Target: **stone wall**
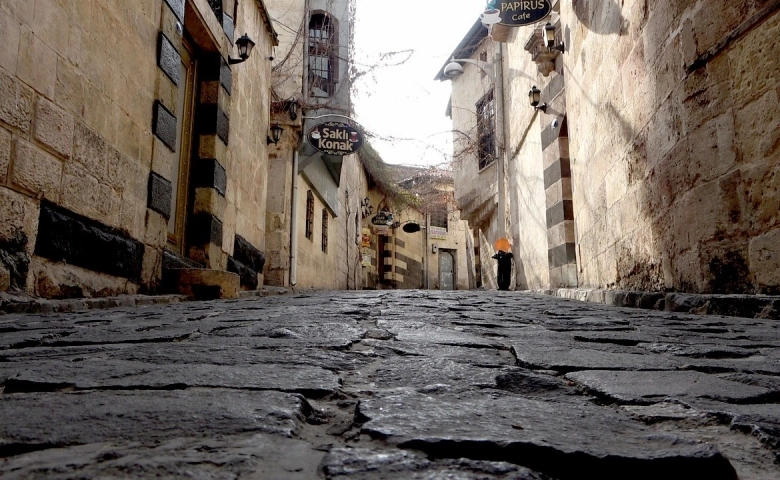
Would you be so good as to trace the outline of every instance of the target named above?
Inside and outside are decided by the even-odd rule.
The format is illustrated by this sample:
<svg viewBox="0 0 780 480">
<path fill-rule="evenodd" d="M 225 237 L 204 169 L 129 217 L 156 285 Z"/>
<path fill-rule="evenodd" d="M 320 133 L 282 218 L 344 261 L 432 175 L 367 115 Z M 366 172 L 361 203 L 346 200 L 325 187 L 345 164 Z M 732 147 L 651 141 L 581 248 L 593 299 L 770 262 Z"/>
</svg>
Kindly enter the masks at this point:
<svg viewBox="0 0 780 480">
<path fill-rule="evenodd" d="M 570 147 L 581 286 L 644 290 L 668 289 L 691 292 L 734 293 L 777 293 L 780 289 L 780 116 L 777 108 L 780 67 L 777 55 L 780 18 L 774 1 L 628 1 L 562 2 L 561 16 L 567 49 L 565 55 Z"/>
<path fill-rule="evenodd" d="M 494 216 L 497 208 L 498 176 L 497 168 L 498 162 L 494 161 L 483 168 L 479 167 L 477 140 L 477 117 L 476 104 L 493 89 L 493 80 L 475 65 L 464 64 L 464 73 L 451 81 L 453 91 L 450 109 L 454 132 L 453 138 L 454 150 L 453 166 L 456 203 L 466 221 L 476 228 L 485 228 L 489 224 L 496 221 Z M 495 44 L 485 41 L 469 58 L 479 61 L 481 53 L 484 59 L 492 62 L 495 54 Z"/>
<path fill-rule="evenodd" d="M 147 238 L 147 200 L 147 188 L 153 147 L 151 119 L 157 81 L 155 48 L 161 21 L 161 2 L 88 2 L 9 0 L 0 4 L 0 176 L 0 215 L 2 223 L 0 278 L 10 272 L 10 281 L 0 281 L 3 286 L 47 296 L 63 296 L 68 289 L 77 294 L 131 292 L 153 277 L 152 268 L 124 280 L 112 280 L 98 274 L 88 281 L 89 271 L 73 264 L 50 267 L 58 259 L 42 256 L 46 249 L 35 250 L 42 201 L 67 209 L 67 215 L 104 226 L 114 240 L 146 243 L 146 257 L 153 263 L 155 238 Z M 41 235 L 52 236 L 47 222 Z"/>
<path fill-rule="evenodd" d="M 268 14 L 257 7 L 255 2 L 239 2 L 235 24 L 236 38 L 246 32 L 252 39 L 266 39 L 256 45 L 252 54 L 246 62 L 233 66 L 230 111 L 230 132 L 226 170 L 227 178 L 224 210 L 223 250 L 234 258 L 242 258 L 234 248 L 254 250 L 250 257 L 255 257 L 267 251 L 265 218 L 269 163 L 269 145 L 267 141 L 270 124 L 271 88 L 270 59 L 274 51 L 274 43 L 268 41 Z M 258 274 L 257 284 L 263 285 L 264 259 L 251 261 L 244 254 L 244 259 L 255 266 L 251 270 Z"/>
<path fill-rule="evenodd" d="M 360 215 L 359 202 L 363 197 L 359 193 L 364 191 L 366 182 L 364 170 L 356 155 L 344 156 L 339 193 L 339 212 L 335 216 L 304 177 L 300 176 L 297 200 L 297 255 L 296 286 L 306 288 L 338 289 L 361 288 L 360 263 L 358 239 L 359 227 L 355 221 L 355 216 Z M 306 238 L 306 223 L 307 197 L 310 191 L 313 198 L 313 226 L 311 238 Z M 327 247 L 324 252 L 322 248 L 323 212 L 327 215 Z"/>
<path fill-rule="evenodd" d="M 183 120 L 177 109 L 181 89 L 180 66 L 183 36 L 187 36 L 198 51 L 199 94 L 194 131 L 196 151 L 188 188 L 192 188 L 188 242 L 198 247 L 187 252 L 205 266 L 226 269 L 237 232 L 256 248 L 262 248 L 263 226 L 256 211 L 264 207 L 264 151 L 255 133 L 268 127 L 268 54 L 274 41 L 267 18 L 255 2 L 242 3 L 237 11 L 233 0 L 225 0 L 219 18 L 205 0 L 152 0 L 137 2 L 113 2 L 49 0 L 6 0 L 0 3 L 0 226 L 0 290 L 12 289 L 46 297 L 99 296 L 155 290 L 159 284 L 171 208 L 173 173 L 178 161 L 178 128 Z M 226 61 L 233 52 L 234 21 L 257 41 L 256 52 L 248 62 L 231 70 Z"/>
<path fill-rule="evenodd" d="M 523 46 L 534 27 L 512 28 L 506 44 L 504 53 L 505 105 L 509 136 L 507 143 L 507 194 L 511 213 L 510 228 L 515 263 L 516 285 L 517 289 L 529 289 L 544 288 L 550 284 L 549 247 L 560 243 L 557 238 L 549 238 L 546 213 L 548 204 L 555 204 L 563 198 L 556 190 L 553 199 L 547 200 L 545 180 L 545 170 L 548 166 L 540 154 L 542 150 L 541 131 L 545 114 L 530 107 L 527 100 L 528 92 L 533 85 L 543 86 L 543 78 Z M 496 261 L 491 259 L 489 263 L 494 270 Z"/>
</svg>

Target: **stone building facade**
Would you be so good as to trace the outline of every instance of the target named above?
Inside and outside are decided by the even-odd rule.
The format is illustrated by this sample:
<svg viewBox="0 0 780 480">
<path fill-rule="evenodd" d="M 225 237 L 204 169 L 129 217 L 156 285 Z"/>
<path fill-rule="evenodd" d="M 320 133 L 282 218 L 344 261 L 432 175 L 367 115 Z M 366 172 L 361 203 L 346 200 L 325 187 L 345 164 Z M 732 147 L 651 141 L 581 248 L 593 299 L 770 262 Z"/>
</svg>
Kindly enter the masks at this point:
<svg viewBox="0 0 780 480">
<path fill-rule="evenodd" d="M 307 142 L 306 135 L 315 125 L 328 121 L 355 125 L 351 117 L 349 69 L 352 56 L 352 31 L 355 7 L 354 0 L 265 0 L 268 7 L 283 34 L 276 50 L 272 76 L 273 120 L 286 130 L 282 140 L 270 150 L 266 217 L 268 256 L 265 281 L 269 285 L 335 289 L 362 288 L 360 245 L 361 220 L 359 203 L 367 195 L 368 185 L 364 168 L 357 154 L 338 156 L 324 154 L 316 150 Z"/>
<path fill-rule="evenodd" d="M 537 25 L 521 27 L 493 26 L 492 39 L 477 24 L 464 41 L 476 46 L 466 54 L 477 60 L 482 50 L 500 49 L 506 120 L 504 148 L 506 155 L 506 196 L 517 264 L 517 285 L 522 288 L 573 286 L 650 291 L 666 290 L 705 293 L 780 293 L 780 155 L 777 57 L 768 53 L 777 50 L 780 21 L 777 1 L 597 1 L 552 2 L 552 14 Z M 453 81 L 453 122 L 456 129 L 467 130 L 471 124 L 454 116 L 456 104 L 475 112 L 476 104 L 461 92 L 476 88 L 475 73 L 466 65 L 464 75 Z M 471 192 L 481 181 L 468 174 L 456 187 Z M 530 106 L 527 94 L 534 85 L 542 92 L 538 110 Z M 556 30 L 550 49 L 543 34 L 547 21 Z"/>
<path fill-rule="evenodd" d="M 265 238 L 264 212 L 266 200 L 267 149 L 266 138 L 270 117 L 271 56 L 278 39 L 263 1 L 163 0 L 101 2 L 89 0 L 3 0 L 0 4 L 0 242 L 0 288 L 47 297 L 97 296 L 160 291 L 166 266 L 196 266 L 200 268 L 241 273 L 241 282 L 246 289 L 262 284 Z M 234 42 L 245 32 L 256 44 L 249 58 L 241 64 L 231 64 L 238 54 Z"/>
<path fill-rule="evenodd" d="M 363 224 L 361 239 L 361 253 L 365 288 L 378 289 L 427 289 L 466 290 L 476 287 L 474 260 L 474 239 L 466 221 L 461 219 L 460 213 L 454 205 L 453 181 L 451 175 L 434 169 L 393 165 L 383 165 L 386 178 L 399 188 L 395 190 L 377 184 L 376 176 L 369 184 L 369 196 L 364 199 L 362 210 Z M 417 202 L 407 202 L 410 197 L 416 198 Z M 376 216 L 380 211 L 385 216 Z M 392 218 L 384 220 L 388 214 Z"/>
</svg>

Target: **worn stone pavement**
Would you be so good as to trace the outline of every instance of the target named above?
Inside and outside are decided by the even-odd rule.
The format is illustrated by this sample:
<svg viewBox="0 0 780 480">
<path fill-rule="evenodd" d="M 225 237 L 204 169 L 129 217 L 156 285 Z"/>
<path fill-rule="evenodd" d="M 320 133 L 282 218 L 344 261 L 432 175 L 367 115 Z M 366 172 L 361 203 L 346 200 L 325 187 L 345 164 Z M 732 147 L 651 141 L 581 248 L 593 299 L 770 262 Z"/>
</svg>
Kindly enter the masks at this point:
<svg viewBox="0 0 780 480">
<path fill-rule="evenodd" d="M 0 316 L 0 478 L 171 478 L 409 479 L 769 479 L 780 478 L 780 321 L 696 315 L 610 307 L 539 295 L 489 291 L 364 291 L 356 292 L 319 292 L 227 301 L 193 302 L 70 313 Z"/>
</svg>

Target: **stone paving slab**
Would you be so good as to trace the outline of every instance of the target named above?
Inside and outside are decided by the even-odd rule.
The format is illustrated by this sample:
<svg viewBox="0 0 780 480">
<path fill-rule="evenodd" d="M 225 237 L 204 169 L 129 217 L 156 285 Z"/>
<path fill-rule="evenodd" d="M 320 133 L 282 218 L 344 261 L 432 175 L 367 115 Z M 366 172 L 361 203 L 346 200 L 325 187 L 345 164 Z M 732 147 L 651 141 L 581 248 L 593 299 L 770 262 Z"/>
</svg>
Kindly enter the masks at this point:
<svg viewBox="0 0 780 480">
<path fill-rule="evenodd" d="M 426 356 L 450 360 L 460 363 L 467 363 L 472 365 L 490 368 L 498 368 L 507 366 L 507 357 L 511 356 L 507 350 L 503 356 L 501 350 L 443 345 L 420 344 L 416 343 L 399 341 L 391 341 L 377 345 L 374 350 L 378 352 L 386 352 L 403 357 L 419 357 Z"/>
<path fill-rule="evenodd" d="M 763 403 L 772 391 L 768 389 L 727 380 L 715 376 L 692 371 L 624 371 L 602 370 L 600 371 L 583 371 L 566 374 L 565 378 L 585 386 L 590 390 L 607 399 L 621 403 L 634 404 L 646 404 L 655 403 L 669 397 L 693 398 L 697 397 L 735 403 Z"/>
<path fill-rule="evenodd" d="M 253 390 L 273 390 L 300 393 L 316 398 L 335 392 L 340 386 L 339 378 L 332 372 L 318 367 L 297 365 L 293 366 L 260 363 L 251 366 L 200 364 L 164 364 L 151 368 L 147 362 L 96 359 L 73 362 L 51 361 L 24 363 L 10 363 L 0 364 L 0 379 L 5 385 L 6 393 L 21 391 L 49 391 L 53 389 L 73 388 L 78 390 L 95 389 L 145 389 L 149 390 L 172 389 L 181 389 L 193 387 L 222 388 Z"/>
<path fill-rule="evenodd" d="M 671 370 L 680 367 L 682 363 L 669 358 L 651 354 L 608 352 L 593 349 L 581 348 L 561 348 L 527 349 L 521 344 L 513 344 L 512 351 L 515 355 L 519 365 L 527 368 L 553 370 L 561 372 L 568 372 L 582 370 L 602 369 L 607 370 L 616 369 L 636 371 L 641 370 Z"/>
<path fill-rule="evenodd" d="M 191 389 L 180 391 L 91 392 L 57 393 L 6 394 L 0 396 L 0 418 L 5 419 L 0 425 L 0 458 L 17 448 L 58 447 L 122 440 L 140 442 L 147 446 L 158 441 L 180 437 L 199 436 L 206 432 L 213 436 L 251 432 L 274 433 L 289 437 L 296 435 L 311 408 L 301 395 L 273 392 L 253 392 L 226 390 L 221 391 Z"/>
<path fill-rule="evenodd" d="M 487 368 L 435 357 L 424 357 L 420 358 L 403 358 L 381 367 L 376 371 L 375 382 L 378 388 L 414 387 L 418 388 L 435 385 L 454 387 L 458 386 L 485 387 L 496 387 L 496 377 L 501 371 L 495 368 Z"/>
<path fill-rule="evenodd" d="M 326 479 L 358 478 L 366 480 L 381 480 L 393 478 L 416 480 L 490 480 L 494 479 L 519 480 L 544 480 L 543 476 L 526 468 L 504 462 L 496 462 L 462 459 L 431 460 L 421 455 L 406 451 L 397 451 L 390 453 L 361 448 L 338 448 L 330 451 L 322 463 L 323 473 Z"/>
<path fill-rule="evenodd" d="M 365 433 L 403 447 L 421 450 L 435 456 L 458 457 L 467 451 L 481 452 L 495 459 L 512 461 L 549 475 L 567 478 L 622 478 L 628 472 L 632 472 L 632 478 L 687 478 L 680 473 L 698 472 L 703 479 L 735 478 L 734 470 L 720 453 L 709 445 L 692 442 L 676 436 L 657 434 L 622 412 L 584 403 L 555 402 L 502 395 L 491 395 L 485 391 L 466 397 L 462 395 L 428 395 L 408 391 L 384 395 L 360 403 L 358 413 Z"/>
<path fill-rule="evenodd" d="M 95 443 L 65 448 L 58 448 L 16 456 L 0 462 L 0 477 L 10 480 L 36 478 L 56 478 L 62 480 L 78 480 L 87 478 L 136 479 L 140 478 L 199 479 L 249 478 L 270 479 L 307 480 L 317 477 L 319 464 L 326 453 L 314 449 L 306 442 L 277 435 L 264 434 L 223 436 L 218 439 L 185 437 L 161 442 L 155 445 L 145 445 L 137 443 Z"/>
<path fill-rule="evenodd" d="M 746 433 L 758 438 L 763 444 L 775 451 L 778 463 L 780 460 L 780 404 L 776 403 L 754 404 L 750 405 L 734 404 L 704 399 L 696 399 L 683 402 L 686 406 L 696 411 L 701 412 L 715 418 L 727 418 L 730 428 Z"/>
<path fill-rule="evenodd" d="M 407 342 L 429 343 L 433 344 L 477 348 L 502 348 L 503 346 L 500 342 L 459 331 L 434 325 L 429 321 L 401 320 L 383 320 L 377 322 L 378 327 L 391 332 L 398 341 Z"/>
</svg>

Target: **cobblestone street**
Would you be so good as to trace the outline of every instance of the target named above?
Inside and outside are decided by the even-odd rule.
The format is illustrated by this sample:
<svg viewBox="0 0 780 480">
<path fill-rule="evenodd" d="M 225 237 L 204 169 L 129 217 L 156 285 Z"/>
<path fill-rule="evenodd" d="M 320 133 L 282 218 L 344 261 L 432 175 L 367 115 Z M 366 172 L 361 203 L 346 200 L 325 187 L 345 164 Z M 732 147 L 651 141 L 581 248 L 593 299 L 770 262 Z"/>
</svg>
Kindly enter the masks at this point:
<svg viewBox="0 0 780 480">
<path fill-rule="evenodd" d="M 326 478 L 591 479 L 780 479 L 780 325 L 778 321 L 624 309 L 518 292 L 397 290 L 303 293 L 229 301 L 194 302 L 43 315 L 0 316 L 0 478 L 143 478 L 147 477 L 301 479 Z"/>
</svg>

